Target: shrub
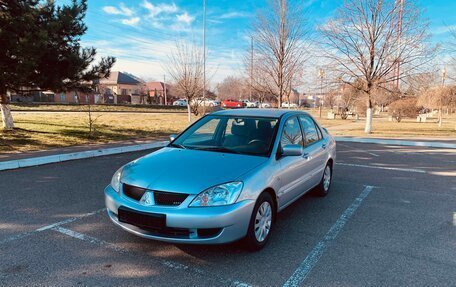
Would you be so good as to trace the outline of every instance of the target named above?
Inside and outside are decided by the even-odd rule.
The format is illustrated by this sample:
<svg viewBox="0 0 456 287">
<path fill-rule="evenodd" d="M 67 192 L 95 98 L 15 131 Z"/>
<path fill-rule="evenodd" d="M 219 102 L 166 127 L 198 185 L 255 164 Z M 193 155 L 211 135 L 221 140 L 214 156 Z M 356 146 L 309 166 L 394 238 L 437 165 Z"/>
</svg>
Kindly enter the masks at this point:
<svg viewBox="0 0 456 287">
<path fill-rule="evenodd" d="M 420 108 L 417 107 L 417 99 L 413 97 L 409 97 L 411 98 L 405 98 L 397 100 L 393 102 L 389 105 L 388 110 L 391 116 L 398 122 L 399 122 L 405 117 L 409 117 L 413 118 L 417 116 L 419 112 Z"/>
</svg>

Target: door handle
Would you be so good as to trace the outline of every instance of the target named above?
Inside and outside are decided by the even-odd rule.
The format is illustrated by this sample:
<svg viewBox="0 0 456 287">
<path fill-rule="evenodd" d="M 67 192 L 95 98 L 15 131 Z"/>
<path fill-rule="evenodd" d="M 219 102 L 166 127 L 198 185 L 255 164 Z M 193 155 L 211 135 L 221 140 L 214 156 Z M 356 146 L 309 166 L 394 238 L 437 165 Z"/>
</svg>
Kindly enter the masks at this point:
<svg viewBox="0 0 456 287">
<path fill-rule="evenodd" d="M 323 149 L 326 149 L 327 146 L 326 143 L 323 143 L 322 146 Z"/>
<path fill-rule="evenodd" d="M 309 160 L 309 153 L 303 153 L 302 157 L 307 160 L 308 158 Z"/>
</svg>

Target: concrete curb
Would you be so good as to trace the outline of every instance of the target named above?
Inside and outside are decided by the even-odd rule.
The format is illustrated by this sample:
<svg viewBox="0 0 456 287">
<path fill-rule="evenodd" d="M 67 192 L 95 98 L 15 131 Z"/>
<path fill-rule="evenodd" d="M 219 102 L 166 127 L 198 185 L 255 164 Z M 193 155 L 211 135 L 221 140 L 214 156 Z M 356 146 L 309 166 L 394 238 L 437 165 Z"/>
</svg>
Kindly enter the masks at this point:
<svg viewBox="0 0 456 287">
<path fill-rule="evenodd" d="M 367 143 L 387 145 L 409 146 L 422 147 L 445 148 L 456 149 L 456 144 L 440 142 L 425 142 L 421 141 L 399 140 L 384 139 L 368 138 L 361 138 L 341 137 L 335 137 L 335 140 L 339 142 L 344 142 Z"/>
<path fill-rule="evenodd" d="M 29 167 L 61 162 L 73 160 L 90 158 L 109 155 L 125 153 L 138 151 L 145 150 L 162 147 L 169 143 L 166 141 L 159 141 L 157 142 L 119 147 L 93 150 L 78 152 L 45 156 L 39 157 L 35 157 L 23 159 L 0 162 L 0 171 Z"/>
<path fill-rule="evenodd" d="M 53 163 L 103 156 L 117 154 L 139 151 L 162 147 L 169 143 L 168 141 L 159 141 L 151 143 L 125 146 L 121 147 L 102 149 L 93 150 L 78 152 L 30 158 L 0 162 L 0 171 L 36 166 Z M 456 149 L 456 144 L 437 142 L 422 142 L 414 141 L 394 140 L 384 139 L 362 138 L 339 137 L 335 137 L 336 142 L 347 142 L 366 143 L 390 145 L 409 146 L 444 148 Z"/>
</svg>

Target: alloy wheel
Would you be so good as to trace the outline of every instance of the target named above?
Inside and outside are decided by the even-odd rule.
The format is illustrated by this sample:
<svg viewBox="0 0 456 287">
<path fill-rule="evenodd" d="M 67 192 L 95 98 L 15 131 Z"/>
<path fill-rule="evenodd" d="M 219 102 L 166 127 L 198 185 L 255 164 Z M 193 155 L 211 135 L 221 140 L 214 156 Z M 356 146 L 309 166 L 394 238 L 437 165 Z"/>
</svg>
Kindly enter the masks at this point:
<svg viewBox="0 0 456 287">
<path fill-rule="evenodd" d="M 272 222 L 272 210 L 271 206 L 269 202 L 266 201 L 262 203 L 258 209 L 255 219 L 255 223 L 254 228 L 255 236 L 258 242 L 263 242 L 267 237 L 270 231 Z"/>
<path fill-rule="evenodd" d="M 329 165 L 327 165 L 324 172 L 323 183 L 324 190 L 326 193 L 329 189 L 330 184 L 331 180 L 331 169 Z"/>
</svg>

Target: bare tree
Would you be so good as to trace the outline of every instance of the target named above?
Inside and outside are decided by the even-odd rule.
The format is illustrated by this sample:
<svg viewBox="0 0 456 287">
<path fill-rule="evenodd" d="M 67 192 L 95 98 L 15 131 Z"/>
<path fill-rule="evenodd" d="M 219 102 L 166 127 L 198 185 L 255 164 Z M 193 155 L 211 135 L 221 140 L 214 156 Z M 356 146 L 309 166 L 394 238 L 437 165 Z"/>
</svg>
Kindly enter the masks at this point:
<svg viewBox="0 0 456 287">
<path fill-rule="evenodd" d="M 399 91 L 394 89 L 390 90 L 380 89 L 381 88 L 377 88 L 373 90 L 371 94 L 373 102 L 380 107 L 380 111 L 384 113 L 384 108 L 393 102 L 399 99 L 400 97 L 400 93 Z"/>
<path fill-rule="evenodd" d="M 176 96 L 187 99 L 188 122 L 191 122 L 192 107 L 191 106 L 193 100 L 202 95 L 203 87 L 203 73 L 204 57 L 201 49 L 192 44 L 181 42 L 176 42 L 175 49 L 169 54 L 169 62 L 164 66 L 168 73 L 174 81 L 173 90 Z"/>
<path fill-rule="evenodd" d="M 292 0 L 269 0 L 269 4 L 267 8 L 258 13 L 254 27 L 253 40 L 253 47 L 255 58 L 255 68 L 258 72 L 259 77 L 253 77 L 252 86 L 257 86 L 257 90 L 265 91 L 270 94 L 274 95 L 277 100 L 279 109 L 281 107 L 282 99 L 289 96 L 293 87 L 299 76 L 302 72 L 306 58 L 308 47 L 305 41 L 308 36 L 308 31 L 304 14 L 304 9 L 302 1 Z"/>
<path fill-rule="evenodd" d="M 393 0 L 347 0 L 335 14 L 334 18 L 329 21 L 320 29 L 324 40 L 325 56 L 334 62 L 339 70 L 340 76 L 346 83 L 352 83 L 358 78 L 364 83 L 360 87 L 366 95 L 366 118 L 365 133 L 372 133 L 372 110 L 373 106 L 372 91 L 376 88 L 390 89 L 393 83 L 417 72 L 428 64 L 435 54 L 436 48 L 428 44 L 429 37 L 427 22 L 421 19 L 421 11 L 415 7 L 413 1 Z"/>
<path fill-rule="evenodd" d="M 454 70 L 456 67 L 456 29 L 452 29 L 450 30 L 451 36 L 451 40 L 449 44 L 449 50 L 451 54 L 452 60 L 450 64 Z M 451 75 L 450 75 L 447 77 L 453 80 L 456 80 L 456 77 Z"/>
<path fill-rule="evenodd" d="M 248 95 L 248 85 L 246 79 L 239 77 L 229 76 L 222 81 L 222 82 L 217 85 L 217 91 L 219 99 L 223 100 L 228 99 L 240 99 Z"/>
<path fill-rule="evenodd" d="M 332 111 L 335 105 L 336 106 L 339 95 L 338 91 L 333 89 L 330 89 L 326 94 L 324 99 L 324 103 L 326 107 L 331 109 Z"/>
<path fill-rule="evenodd" d="M 418 100 L 418 105 L 433 110 L 438 110 L 438 122 L 440 128 L 442 125 L 442 111 L 444 108 L 449 109 L 456 107 L 456 88 L 453 86 L 434 86 L 424 91 L 419 95 Z"/>
</svg>

